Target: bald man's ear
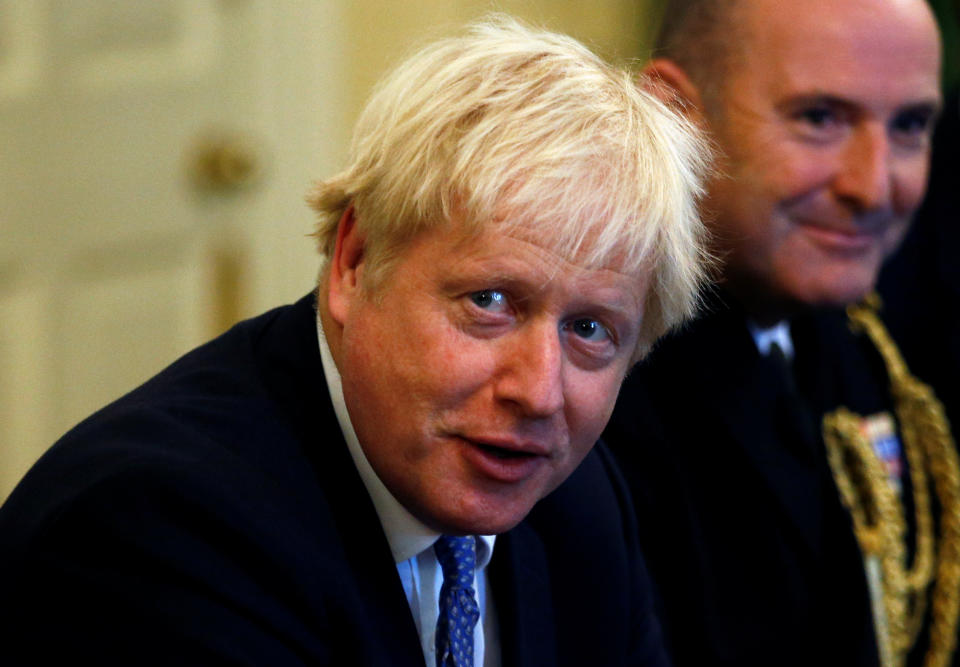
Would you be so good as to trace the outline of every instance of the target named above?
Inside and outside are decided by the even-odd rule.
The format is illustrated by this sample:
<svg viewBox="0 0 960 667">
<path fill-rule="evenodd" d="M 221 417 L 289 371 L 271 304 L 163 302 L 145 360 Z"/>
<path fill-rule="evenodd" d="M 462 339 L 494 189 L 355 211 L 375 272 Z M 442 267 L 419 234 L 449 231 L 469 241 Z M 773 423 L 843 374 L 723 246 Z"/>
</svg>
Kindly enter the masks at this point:
<svg viewBox="0 0 960 667">
<path fill-rule="evenodd" d="M 699 90 L 682 67 L 672 60 L 664 58 L 654 58 L 644 68 L 642 74 L 642 85 L 664 103 L 683 113 L 693 120 L 697 120 L 696 116 L 703 113 L 702 98 Z"/>
<path fill-rule="evenodd" d="M 365 238 L 357 227 L 354 208 L 351 204 L 342 215 L 338 223 L 337 236 L 334 251 L 330 260 L 329 276 L 327 282 L 327 304 L 331 317 L 342 326 L 346 319 L 353 300 L 361 296 L 361 283 L 364 258 Z"/>
</svg>

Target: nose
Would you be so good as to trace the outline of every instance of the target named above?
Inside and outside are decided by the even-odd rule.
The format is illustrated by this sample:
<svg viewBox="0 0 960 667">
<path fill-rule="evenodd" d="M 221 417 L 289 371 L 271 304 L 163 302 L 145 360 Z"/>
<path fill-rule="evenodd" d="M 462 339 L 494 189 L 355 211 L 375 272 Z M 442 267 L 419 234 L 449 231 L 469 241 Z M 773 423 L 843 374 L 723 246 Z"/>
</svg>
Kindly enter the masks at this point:
<svg viewBox="0 0 960 667">
<path fill-rule="evenodd" d="M 891 202 L 892 179 L 890 146 L 886 131 L 882 124 L 869 122 L 856 127 L 841 157 L 842 162 L 835 180 L 835 191 L 838 198 L 847 202 L 859 212 L 885 208 L 890 206 Z"/>
<path fill-rule="evenodd" d="M 559 328 L 549 323 L 537 324 L 529 323 L 523 332 L 518 331 L 510 340 L 504 342 L 499 372 L 495 384 L 495 390 L 498 400 L 511 405 L 525 417 L 539 419 L 550 417 L 562 411 L 564 404 L 563 378 L 564 358 Z"/>
</svg>

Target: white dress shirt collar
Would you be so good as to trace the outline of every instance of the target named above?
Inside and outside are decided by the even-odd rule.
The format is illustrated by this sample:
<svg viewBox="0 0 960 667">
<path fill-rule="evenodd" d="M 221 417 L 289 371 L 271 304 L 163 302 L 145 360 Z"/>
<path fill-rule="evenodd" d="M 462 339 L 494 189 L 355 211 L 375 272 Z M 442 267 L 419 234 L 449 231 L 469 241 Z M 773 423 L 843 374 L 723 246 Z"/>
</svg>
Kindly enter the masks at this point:
<svg viewBox="0 0 960 667">
<path fill-rule="evenodd" d="M 786 359 L 793 360 L 794 349 L 788 320 L 783 320 L 770 327 L 762 328 L 754 322 L 748 320 L 747 325 L 755 343 L 760 353 L 765 356 L 769 354 L 771 347 L 774 343 L 778 345 Z"/>
</svg>

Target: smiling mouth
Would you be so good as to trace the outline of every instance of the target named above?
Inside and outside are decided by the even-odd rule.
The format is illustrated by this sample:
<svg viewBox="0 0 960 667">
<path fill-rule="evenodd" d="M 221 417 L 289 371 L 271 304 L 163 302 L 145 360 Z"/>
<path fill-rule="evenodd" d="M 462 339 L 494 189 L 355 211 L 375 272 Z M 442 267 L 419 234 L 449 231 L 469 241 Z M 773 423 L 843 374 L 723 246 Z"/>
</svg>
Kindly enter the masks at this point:
<svg viewBox="0 0 960 667">
<path fill-rule="evenodd" d="M 860 251 L 872 248 L 883 235 L 881 229 L 875 228 L 854 229 L 836 228 L 810 223 L 801 223 L 807 234 L 821 245 L 840 251 Z"/>
</svg>

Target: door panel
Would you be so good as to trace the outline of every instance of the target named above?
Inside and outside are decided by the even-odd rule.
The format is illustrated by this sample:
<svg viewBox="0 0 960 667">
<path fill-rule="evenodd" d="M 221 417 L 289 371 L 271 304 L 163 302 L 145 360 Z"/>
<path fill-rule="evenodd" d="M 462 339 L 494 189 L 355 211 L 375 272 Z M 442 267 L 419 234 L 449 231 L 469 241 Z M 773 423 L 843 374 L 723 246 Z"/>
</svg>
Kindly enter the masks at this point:
<svg viewBox="0 0 960 667">
<path fill-rule="evenodd" d="M 346 143 L 335 112 L 343 95 L 336 61 L 321 56 L 339 43 L 334 36 L 302 48 L 314 29 L 335 34 L 335 3 L 319 0 L 304 3 L 233 0 L 0 0 L 0 263 L 0 501 L 31 462 L 67 428 L 239 318 L 295 298 L 310 289 L 316 274 L 316 254 L 308 237 L 311 216 L 303 200 L 311 179 L 324 175 Z M 226 137 L 250 151 L 258 172 L 239 187 L 217 187 L 196 177 L 199 149 Z M 290 120 L 317 125 L 297 133 Z M 300 87 L 278 88 L 278 82 L 294 82 Z"/>
</svg>

